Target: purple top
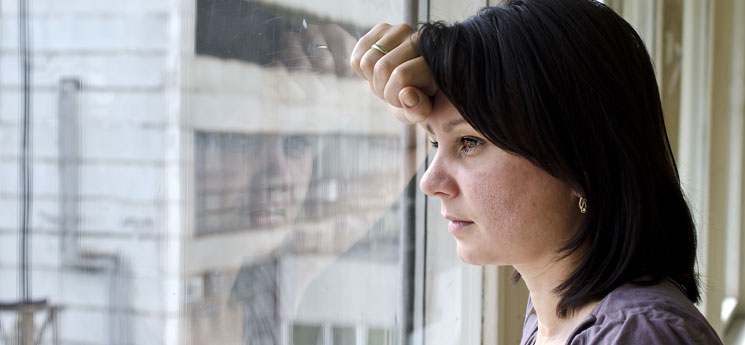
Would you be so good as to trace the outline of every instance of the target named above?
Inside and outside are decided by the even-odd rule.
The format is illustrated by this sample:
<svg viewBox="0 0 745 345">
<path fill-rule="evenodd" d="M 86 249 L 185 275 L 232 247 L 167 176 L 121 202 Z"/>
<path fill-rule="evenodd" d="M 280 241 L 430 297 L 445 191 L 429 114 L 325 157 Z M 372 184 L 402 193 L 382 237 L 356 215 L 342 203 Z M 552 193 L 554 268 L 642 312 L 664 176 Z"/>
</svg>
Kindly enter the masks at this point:
<svg viewBox="0 0 745 345">
<path fill-rule="evenodd" d="M 574 330 L 567 341 L 566 345 L 603 344 L 686 344 L 695 345 L 722 344 L 721 340 L 704 317 L 674 282 L 665 280 L 659 284 L 651 286 L 641 286 L 633 284 L 625 284 L 610 292 Z M 537 316 L 529 299 L 521 345 L 534 345 L 537 336 L 538 324 Z"/>
</svg>

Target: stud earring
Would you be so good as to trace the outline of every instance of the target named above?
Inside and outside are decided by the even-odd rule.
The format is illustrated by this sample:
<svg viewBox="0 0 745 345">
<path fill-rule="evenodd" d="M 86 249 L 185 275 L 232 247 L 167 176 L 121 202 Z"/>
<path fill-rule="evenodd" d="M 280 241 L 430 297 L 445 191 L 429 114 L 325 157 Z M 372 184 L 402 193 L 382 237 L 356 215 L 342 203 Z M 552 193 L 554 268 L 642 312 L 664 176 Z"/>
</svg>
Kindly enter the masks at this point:
<svg viewBox="0 0 745 345">
<path fill-rule="evenodd" d="M 580 197 L 579 200 L 578 206 L 581 213 L 584 214 L 587 212 L 587 199 L 583 197 Z"/>
</svg>

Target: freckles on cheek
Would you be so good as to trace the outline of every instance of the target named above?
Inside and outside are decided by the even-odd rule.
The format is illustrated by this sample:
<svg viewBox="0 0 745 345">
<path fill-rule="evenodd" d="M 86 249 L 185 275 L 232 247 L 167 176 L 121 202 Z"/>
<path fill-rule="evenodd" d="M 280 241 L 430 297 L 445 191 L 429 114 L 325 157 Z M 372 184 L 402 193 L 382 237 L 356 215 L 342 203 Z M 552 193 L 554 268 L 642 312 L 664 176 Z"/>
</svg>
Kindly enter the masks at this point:
<svg viewBox="0 0 745 345">
<path fill-rule="evenodd" d="M 515 213 L 515 196 L 512 191 L 514 187 L 510 186 L 507 181 L 498 180 L 494 175 L 485 173 L 476 175 L 475 182 L 470 189 L 473 194 L 473 202 L 472 207 L 478 211 L 477 217 L 489 224 L 483 224 L 489 227 L 491 231 L 497 230 L 504 231 L 511 227 L 508 225 L 513 223 L 518 220 Z"/>
</svg>

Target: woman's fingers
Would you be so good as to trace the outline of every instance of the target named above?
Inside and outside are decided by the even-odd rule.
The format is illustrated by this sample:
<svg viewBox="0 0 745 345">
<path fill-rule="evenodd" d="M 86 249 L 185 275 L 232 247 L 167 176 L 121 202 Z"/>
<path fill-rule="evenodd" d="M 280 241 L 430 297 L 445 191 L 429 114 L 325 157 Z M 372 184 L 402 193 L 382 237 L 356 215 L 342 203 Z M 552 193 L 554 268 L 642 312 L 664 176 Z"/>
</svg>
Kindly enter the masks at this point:
<svg viewBox="0 0 745 345">
<path fill-rule="evenodd" d="M 308 58 L 312 64 L 313 68 L 317 71 L 324 72 L 335 72 L 335 63 L 331 52 L 329 49 L 329 45 L 320 28 L 316 25 L 308 24 L 306 30 L 302 31 L 303 36 L 303 40 L 306 44 L 305 49 Z"/>
<path fill-rule="evenodd" d="M 402 24 L 392 26 L 388 24 L 379 24 L 359 40 L 352 54 L 351 63 L 354 69 L 363 77 L 370 82 L 372 81 L 375 65 L 382 57 L 396 50 L 403 43 L 407 41 L 409 37 L 415 31 L 410 25 Z"/>
<path fill-rule="evenodd" d="M 406 61 L 395 68 L 385 86 L 383 99 L 390 104 L 397 107 L 403 107 L 400 98 L 400 94 L 403 89 L 410 86 L 416 88 L 428 97 L 434 96 L 438 89 L 431 71 L 423 57 L 419 56 L 411 60 Z"/>
<path fill-rule="evenodd" d="M 397 47 L 377 60 L 372 68 L 373 71 L 371 80 L 374 92 L 380 98 L 385 100 L 384 91 L 393 71 L 400 65 L 410 60 L 417 58 L 419 54 L 415 46 L 416 42 L 416 33 L 412 34 L 400 35 L 398 38 L 403 40 L 397 46 Z M 385 41 L 384 37 L 381 41 Z"/>
<path fill-rule="evenodd" d="M 361 68 L 361 64 L 362 58 L 371 48 L 385 33 L 391 26 L 390 24 L 384 23 L 377 25 L 366 34 L 358 41 L 353 50 L 350 59 L 350 63 L 353 69 L 362 77 L 367 79 Z"/>
<path fill-rule="evenodd" d="M 333 58 L 337 76 L 342 77 L 352 76 L 355 72 L 350 65 L 349 60 L 355 44 L 356 40 L 353 36 L 337 24 L 327 24 L 319 28 L 323 34 Z"/>
<path fill-rule="evenodd" d="M 392 106 L 394 105 L 388 105 L 390 110 L 399 121 L 408 124 L 415 124 L 423 122 L 431 111 L 432 107 L 431 98 L 425 95 L 422 91 L 413 87 L 409 87 L 401 90 L 402 98 L 402 102 L 406 102 L 403 98 L 411 96 L 404 94 L 411 93 L 417 97 L 418 99 L 414 106 L 410 107 L 405 105 L 403 108 Z"/>
<path fill-rule="evenodd" d="M 367 80 L 372 91 L 380 98 L 386 101 L 398 120 L 410 124 L 419 123 L 427 118 L 432 108 L 431 97 L 437 93 L 438 89 L 431 71 L 425 60 L 419 54 L 416 48 L 417 40 L 416 31 L 411 26 L 403 24 L 394 26 L 387 24 L 379 24 L 367 34 L 361 38 L 353 50 L 350 61 L 352 68 L 361 76 Z"/>
<path fill-rule="evenodd" d="M 405 120 L 404 121 L 405 123 L 414 124 L 423 122 L 430 113 L 432 109 L 431 96 L 414 87 L 404 87 L 399 93 L 399 98 L 403 106 L 402 109 Z"/>
<path fill-rule="evenodd" d="M 305 51 L 302 41 L 299 33 L 290 32 L 285 39 L 286 47 L 281 51 L 280 56 L 281 60 L 289 70 L 312 70 L 312 63 Z"/>
<path fill-rule="evenodd" d="M 371 46 L 371 48 L 364 54 L 360 63 L 361 68 L 368 81 L 375 83 L 376 79 L 376 75 L 381 75 L 390 74 L 395 67 L 402 62 L 419 55 L 414 46 L 415 42 L 411 38 L 412 33 L 415 32 L 413 28 L 405 24 L 399 24 L 401 25 L 391 26 L 383 36 Z M 382 91 L 383 86 L 378 86 L 374 88 Z"/>
</svg>

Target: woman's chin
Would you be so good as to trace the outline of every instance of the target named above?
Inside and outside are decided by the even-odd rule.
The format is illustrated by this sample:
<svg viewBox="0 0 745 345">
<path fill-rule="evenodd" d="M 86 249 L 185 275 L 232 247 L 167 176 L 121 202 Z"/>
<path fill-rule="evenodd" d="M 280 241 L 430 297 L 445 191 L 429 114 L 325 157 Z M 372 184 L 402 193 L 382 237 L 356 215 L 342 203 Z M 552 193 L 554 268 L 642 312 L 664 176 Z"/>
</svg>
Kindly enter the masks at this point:
<svg viewBox="0 0 745 345">
<path fill-rule="evenodd" d="M 460 259 L 465 263 L 472 265 L 476 265 L 480 266 L 483 265 L 488 264 L 484 258 L 468 248 L 464 245 L 458 241 L 457 246 L 457 253 Z"/>
<path fill-rule="evenodd" d="M 463 244 L 458 241 L 457 246 L 457 252 L 459 257 L 463 262 L 467 264 L 480 266 L 487 265 L 505 266 L 510 264 L 492 256 L 495 253 L 485 253 L 482 251 L 475 250 Z"/>
</svg>

